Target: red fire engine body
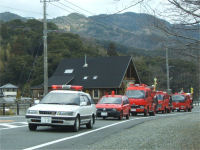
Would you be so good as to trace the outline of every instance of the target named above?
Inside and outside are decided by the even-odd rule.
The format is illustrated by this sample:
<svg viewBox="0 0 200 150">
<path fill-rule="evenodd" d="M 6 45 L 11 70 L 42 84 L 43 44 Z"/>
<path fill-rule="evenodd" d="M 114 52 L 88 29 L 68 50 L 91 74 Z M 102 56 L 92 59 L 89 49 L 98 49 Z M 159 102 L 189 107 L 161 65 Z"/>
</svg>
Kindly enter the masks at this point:
<svg viewBox="0 0 200 150">
<path fill-rule="evenodd" d="M 178 110 L 176 111 L 184 110 L 185 112 L 187 111 L 191 111 L 192 109 L 192 100 L 189 94 L 183 93 L 176 93 L 172 95 L 172 102 L 173 108 L 172 108 L 173 110 L 171 111 Z"/>
<path fill-rule="evenodd" d="M 170 113 L 171 111 L 171 105 L 170 96 L 167 92 L 161 91 L 157 91 L 155 97 L 158 101 L 158 103 L 156 111 L 159 112 L 166 113 Z"/>
<path fill-rule="evenodd" d="M 151 88 L 144 84 L 132 84 L 128 86 L 126 90 L 126 94 L 129 99 L 131 106 L 131 114 L 133 115 L 137 115 L 139 113 L 144 113 L 144 116 L 148 115 L 147 114 L 151 115 L 155 115 L 156 109 L 156 105 L 153 98 L 155 94 L 153 92 Z"/>
</svg>

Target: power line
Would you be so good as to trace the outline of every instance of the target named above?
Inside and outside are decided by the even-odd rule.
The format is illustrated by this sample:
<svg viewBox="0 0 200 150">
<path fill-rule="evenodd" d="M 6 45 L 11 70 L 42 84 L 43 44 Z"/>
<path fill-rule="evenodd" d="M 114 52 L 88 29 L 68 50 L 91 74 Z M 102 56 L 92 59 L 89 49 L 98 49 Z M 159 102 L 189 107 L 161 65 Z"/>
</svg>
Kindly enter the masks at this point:
<svg viewBox="0 0 200 150">
<path fill-rule="evenodd" d="M 138 1 L 138 2 L 128 6 L 114 13 L 110 14 L 109 14 L 106 16 L 102 16 L 99 18 L 107 18 L 113 15 L 118 14 L 124 11 L 137 5 L 144 1 L 145 0 L 142 0 Z"/>
<path fill-rule="evenodd" d="M 79 6 L 73 3 L 68 1 L 69 0 L 63 0 L 68 3 L 69 3 L 74 6 L 86 12 L 87 12 L 92 15 L 96 15 L 94 13 L 87 10 L 83 8 L 82 8 Z"/>
<path fill-rule="evenodd" d="M 66 11 L 70 13 L 73 13 L 71 12 L 66 9 L 52 3 L 48 3 L 50 4 L 61 9 Z"/>
<path fill-rule="evenodd" d="M 53 6 L 61 9 L 70 13 L 73 13 L 69 11 L 68 10 L 57 5 L 52 3 L 48 3 L 52 5 L 53 5 Z M 69 18 L 65 18 L 68 22 L 69 20 L 69 23 L 73 21 L 68 17 Z"/>
<path fill-rule="evenodd" d="M 96 21 L 95 19 L 95 21 L 89 18 L 87 19 L 90 20 L 90 21 L 95 23 L 101 26 L 106 26 L 104 27 L 113 28 L 108 25 L 105 25 L 106 22 L 101 22 L 103 21 L 99 22 L 101 21 Z M 133 33 L 132 32 L 127 30 L 127 29 L 120 27 L 117 25 L 113 23 L 111 24 L 122 31 L 127 32 L 131 33 L 129 34 L 135 34 Z M 68 10 L 64 8 L 59 6 L 52 3 L 48 3 L 56 7 L 64 10 L 70 13 L 73 13 Z M 74 14 L 78 16 L 80 15 L 76 14 Z"/>
<path fill-rule="evenodd" d="M 76 11 L 81 14 L 80 12 L 64 4 L 60 2 L 57 2 L 60 4 L 66 7 L 71 9 L 72 10 Z"/>
</svg>

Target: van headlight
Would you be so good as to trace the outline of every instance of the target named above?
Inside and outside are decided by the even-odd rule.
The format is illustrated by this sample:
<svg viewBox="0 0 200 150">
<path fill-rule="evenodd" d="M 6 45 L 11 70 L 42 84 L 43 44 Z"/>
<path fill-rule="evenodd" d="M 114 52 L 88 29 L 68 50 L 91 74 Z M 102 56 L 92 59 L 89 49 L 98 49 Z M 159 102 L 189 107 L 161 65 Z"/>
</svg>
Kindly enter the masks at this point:
<svg viewBox="0 0 200 150">
<path fill-rule="evenodd" d="M 39 111 L 37 110 L 29 110 L 28 109 L 27 114 L 39 114 Z"/>
<path fill-rule="evenodd" d="M 70 116 L 74 116 L 74 112 L 71 112 L 67 111 L 69 112 L 65 111 L 60 111 L 56 113 L 58 114 L 56 115 L 61 115 Z"/>
</svg>

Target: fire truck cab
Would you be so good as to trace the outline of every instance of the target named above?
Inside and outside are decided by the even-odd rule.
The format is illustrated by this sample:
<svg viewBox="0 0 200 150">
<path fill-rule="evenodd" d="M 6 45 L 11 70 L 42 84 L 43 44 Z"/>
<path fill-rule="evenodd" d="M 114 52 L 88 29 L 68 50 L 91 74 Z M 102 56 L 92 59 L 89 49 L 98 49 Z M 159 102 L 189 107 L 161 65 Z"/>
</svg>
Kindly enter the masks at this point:
<svg viewBox="0 0 200 150">
<path fill-rule="evenodd" d="M 144 116 L 147 116 L 148 114 L 153 116 L 154 114 L 155 116 L 156 109 L 156 105 L 153 98 L 154 96 L 153 92 L 151 88 L 144 84 L 132 84 L 128 86 L 126 90 L 126 95 L 129 99 L 131 107 L 131 114 L 134 116 L 138 114 L 139 113 L 144 113 Z"/>
<path fill-rule="evenodd" d="M 173 110 L 171 111 L 178 110 L 176 111 L 180 112 L 180 110 L 184 110 L 186 113 L 186 111 L 190 111 L 190 113 L 192 109 L 191 102 L 192 101 L 190 95 L 189 95 L 185 93 L 176 93 L 172 95 L 172 100 Z"/>
<path fill-rule="evenodd" d="M 155 97 L 158 101 L 158 103 L 156 111 L 159 112 L 166 113 L 170 113 L 171 111 L 171 105 L 170 96 L 167 92 L 161 91 L 157 91 L 155 96 L 154 99 Z"/>
</svg>

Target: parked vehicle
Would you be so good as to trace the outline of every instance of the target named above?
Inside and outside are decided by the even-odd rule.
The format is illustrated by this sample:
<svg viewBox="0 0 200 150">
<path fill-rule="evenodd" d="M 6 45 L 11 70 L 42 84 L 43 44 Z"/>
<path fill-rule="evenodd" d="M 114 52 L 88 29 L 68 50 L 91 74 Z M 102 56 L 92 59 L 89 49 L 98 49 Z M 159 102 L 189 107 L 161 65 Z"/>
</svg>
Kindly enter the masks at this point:
<svg viewBox="0 0 200 150">
<path fill-rule="evenodd" d="M 82 90 L 81 86 L 59 85 L 53 85 L 52 88 L 56 90 L 54 90 L 50 92 L 41 100 L 39 104 L 36 105 L 31 107 L 27 110 L 26 117 L 28 124 L 29 129 L 32 131 L 36 130 L 38 125 L 39 126 L 72 126 L 75 132 L 79 131 L 80 125 L 86 125 L 86 127 L 90 129 L 93 128 L 93 124 L 95 123 L 96 112 L 96 108 L 94 103 L 89 94 L 85 93 L 81 91 L 72 91 L 73 88 L 75 90 Z M 65 90 L 67 89 L 71 89 L 71 90 Z M 64 90 L 59 90 L 62 89 Z"/>
<path fill-rule="evenodd" d="M 147 116 L 148 114 L 154 116 L 156 112 L 156 105 L 157 105 L 153 98 L 155 94 L 152 90 L 152 88 L 144 84 L 132 84 L 128 86 L 126 90 L 126 94 L 129 99 L 131 106 L 131 114 L 133 115 L 137 115 L 139 113 L 144 113 L 144 116 Z"/>
<path fill-rule="evenodd" d="M 172 104 L 170 100 L 170 96 L 167 92 L 161 91 L 157 91 L 155 96 L 154 99 L 155 97 L 158 101 L 158 103 L 157 107 L 156 112 L 169 113 L 170 113 L 172 108 Z"/>
<path fill-rule="evenodd" d="M 104 96 L 100 99 L 96 105 L 97 111 L 97 117 L 103 117 L 101 118 L 106 119 L 108 117 L 114 117 L 119 119 L 120 120 L 124 117 L 126 117 L 126 119 L 129 119 L 130 113 L 130 104 L 127 96 L 121 95 L 117 95 L 111 94 L 113 95 L 108 95 Z"/>
<path fill-rule="evenodd" d="M 188 111 L 191 111 L 192 109 L 191 103 L 192 101 L 190 97 L 191 96 L 185 93 L 176 93 L 172 95 L 172 100 L 173 110 L 171 111 L 177 110 L 179 112 L 182 110 L 186 111 L 184 112 Z"/>
</svg>

